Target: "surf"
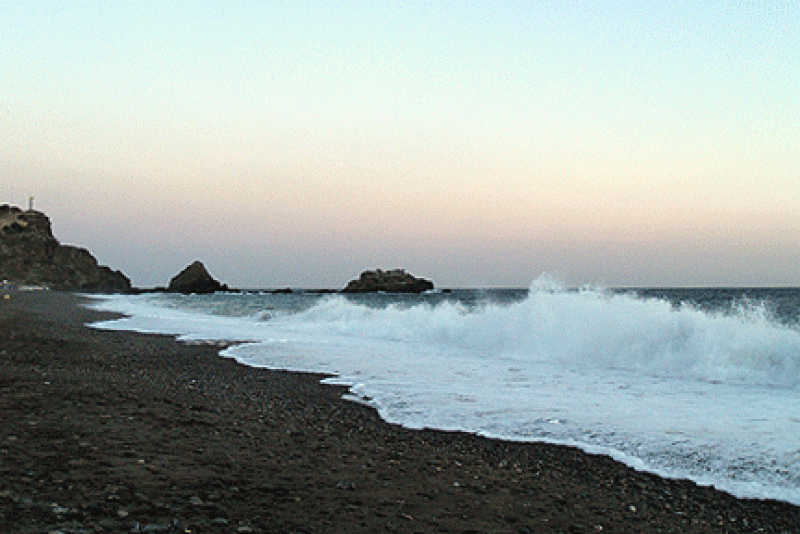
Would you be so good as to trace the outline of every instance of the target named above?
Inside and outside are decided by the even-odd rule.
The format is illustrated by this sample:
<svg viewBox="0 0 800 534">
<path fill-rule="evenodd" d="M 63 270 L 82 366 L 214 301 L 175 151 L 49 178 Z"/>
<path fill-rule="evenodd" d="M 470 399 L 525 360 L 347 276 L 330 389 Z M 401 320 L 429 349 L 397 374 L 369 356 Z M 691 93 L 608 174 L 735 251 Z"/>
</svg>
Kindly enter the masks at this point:
<svg viewBox="0 0 800 534">
<path fill-rule="evenodd" d="M 112 297 L 101 306 L 131 315 L 127 319 L 95 326 L 176 334 L 185 339 L 248 341 L 225 350 L 222 354 L 251 366 L 328 374 L 330 382 L 349 386 L 351 399 L 372 405 L 385 420 L 413 428 L 433 428 L 465 431 L 502 439 L 564 443 L 607 454 L 633 466 L 665 476 L 687 478 L 746 497 L 777 498 L 800 505 L 800 455 L 796 438 L 800 433 L 798 362 L 800 335 L 790 315 L 776 316 L 772 300 L 724 299 L 712 306 L 686 300 L 644 297 L 635 292 L 589 288 L 569 289 L 549 279 L 539 279 L 526 290 L 501 297 L 499 292 L 472 290 L 451 295 L 293 296 L 248 295 Z"/>
</svg>

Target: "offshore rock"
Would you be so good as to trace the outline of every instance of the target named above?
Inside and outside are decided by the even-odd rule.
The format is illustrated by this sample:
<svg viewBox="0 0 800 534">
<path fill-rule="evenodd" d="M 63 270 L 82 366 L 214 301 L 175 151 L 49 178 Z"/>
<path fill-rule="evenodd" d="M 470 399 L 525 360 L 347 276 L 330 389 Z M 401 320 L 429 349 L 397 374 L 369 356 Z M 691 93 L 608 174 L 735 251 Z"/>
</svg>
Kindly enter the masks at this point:
<svg viewBox="0 0 800 534">
<path fill-rule="evenodd" d="M 390 293 L 420 293 L 434 289 L 434 284 L 429 280 L 413 276 L 402 269 L 383 271 L 379 269 L 371 271 L 366 271 L 362 272 L 359 278 L 349 282 L 342 292 L 347 293 L 385 292 Z"/>
<path fill-rule="evenodd" d="M 96 292 L 131 292 L 131 281 L 121 272 L 100 265 L 90 252 L 83 248 L 65 245 L 61 245 L 52 233 L 50 219 L 43 213 L 31 210 L 24 211 L 17 207 L 0 204 L 0 280 L 6 280 L 25 285 L 44 286 L 58 290 Z"/>
<path fill-rule="evenodd" d="M 219 291 L 229 291 L 228 286 L 219 282 L 211 276 L 201 261 L 195 261 L 171 279 L 166 291 L 169 292 L 189 294 L 191 293 L 200 294 L 213 293 Z"/>
</svg>

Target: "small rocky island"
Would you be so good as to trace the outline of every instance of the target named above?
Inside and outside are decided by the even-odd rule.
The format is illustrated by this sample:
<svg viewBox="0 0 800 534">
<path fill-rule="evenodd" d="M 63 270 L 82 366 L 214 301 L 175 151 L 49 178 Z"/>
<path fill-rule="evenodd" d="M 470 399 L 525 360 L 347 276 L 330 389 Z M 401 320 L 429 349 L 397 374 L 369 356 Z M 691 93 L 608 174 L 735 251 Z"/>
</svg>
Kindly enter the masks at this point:
<svg viewBox="0 0 800 534">
<path fill-rule="evenodd" d="M 413 276 L 402 269 L 397 269 L 385 271 L 380 269 L 363 271 L 359 278 L 350 281 L 341 293 L 362 293 L 375 292 L 398 293 L 420 293 L 434 289 L 434 284 L 429 280 Z"/>
<path fill-rule="evenodd" d="M 190 294 L 205 294 L 229 290 L 228 286 L 219 282 L 211 276 L 204 265 L 201 261 L 195 261 L 171 279 L 166 290 L 168 292 Z"/>
<path fill-rule="evenodd" d="M 101 266 L 87 249 L 61 244 L 53 235 L 49 218 L 43 213 L 32 210 L 24 211 L 17 207 L 5 204 L 0 206 L 0 279 L 24 285 L 43 286 L 58 290 L 94 292 L 125 293 L 132 291 L 130 279 L 120 271 L 116 271 L 106 266 Z"/>
</svg>

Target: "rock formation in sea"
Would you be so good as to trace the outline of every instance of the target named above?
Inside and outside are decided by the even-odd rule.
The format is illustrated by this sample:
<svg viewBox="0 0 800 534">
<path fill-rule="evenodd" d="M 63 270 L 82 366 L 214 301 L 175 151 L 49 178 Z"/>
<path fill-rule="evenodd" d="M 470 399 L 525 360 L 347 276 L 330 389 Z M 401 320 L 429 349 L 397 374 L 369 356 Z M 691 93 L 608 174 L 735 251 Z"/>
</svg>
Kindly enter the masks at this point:
<svg viewBox="0 0 800 534">
<path fill-rule="evenodd" d="M 132 288 L 129 278 L 120 271 L 116 271 L 106 266 L 101 266 L 91 253 L 83 248 L 61 244 L 53 235 L 49 218 L 43 213 L 32 210 L 24 211 L 17 207 L 5 204 L 0 206 L 0 280 L 6 280 L 24 285 L 46 286 L 52 289 L 94 292 L 130 292 Z"/>
<path fill-rule="evenodd" d="M 359 278 L 350 281 L 342 291 L 344 293 L 357 293 L 376 292 L 381 291 L 389 293 L 420 293 L 434 289 L 434 284 L 429 280 L 413 276 L 402 269 L 397 269 L 385 271 L 380 269 L 363 271 Z"/>
<path fill-rule="evenodd" d="M 228 286 L 219 282 L 211 276 L 202 262 L 198 260 L 193 262 L 178 274 L 171 279 L 166 290 L 168 292 L 183 293 L 188 294 L 193 293 L 197 294 L 212 293 L 219 291 L 229 291 Z"/>
</svg>

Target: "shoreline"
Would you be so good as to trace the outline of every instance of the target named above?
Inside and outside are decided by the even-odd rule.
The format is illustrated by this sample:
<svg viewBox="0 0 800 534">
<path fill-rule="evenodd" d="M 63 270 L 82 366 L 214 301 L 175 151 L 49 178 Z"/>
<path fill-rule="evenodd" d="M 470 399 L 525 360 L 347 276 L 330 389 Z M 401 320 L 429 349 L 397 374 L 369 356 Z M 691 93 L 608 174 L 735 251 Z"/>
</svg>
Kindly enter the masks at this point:
<svg viewBox="0 0 800 534">
<path fill-rule="evenodd" d="M 570 446 L 499 441 L 459 432 L 407 429 L 381 421 L 375 409 L 341 398 L 348 388 L 318 384 L 322 376 L 251 368 L 219 355 L 220 346 L 178 342 L 171 336 L 91 329 L 84 324 L 118 316 L 81 307 L 82 297 L 67 292 L 16 292 L 0 302 L 0 530 L 17 532 L 367 532 L 800 532 L 800 507 L 779 501 L 739 499 L 715 489 L 634 470 L 606 456 L 588 454 Z"/>
</svg>

